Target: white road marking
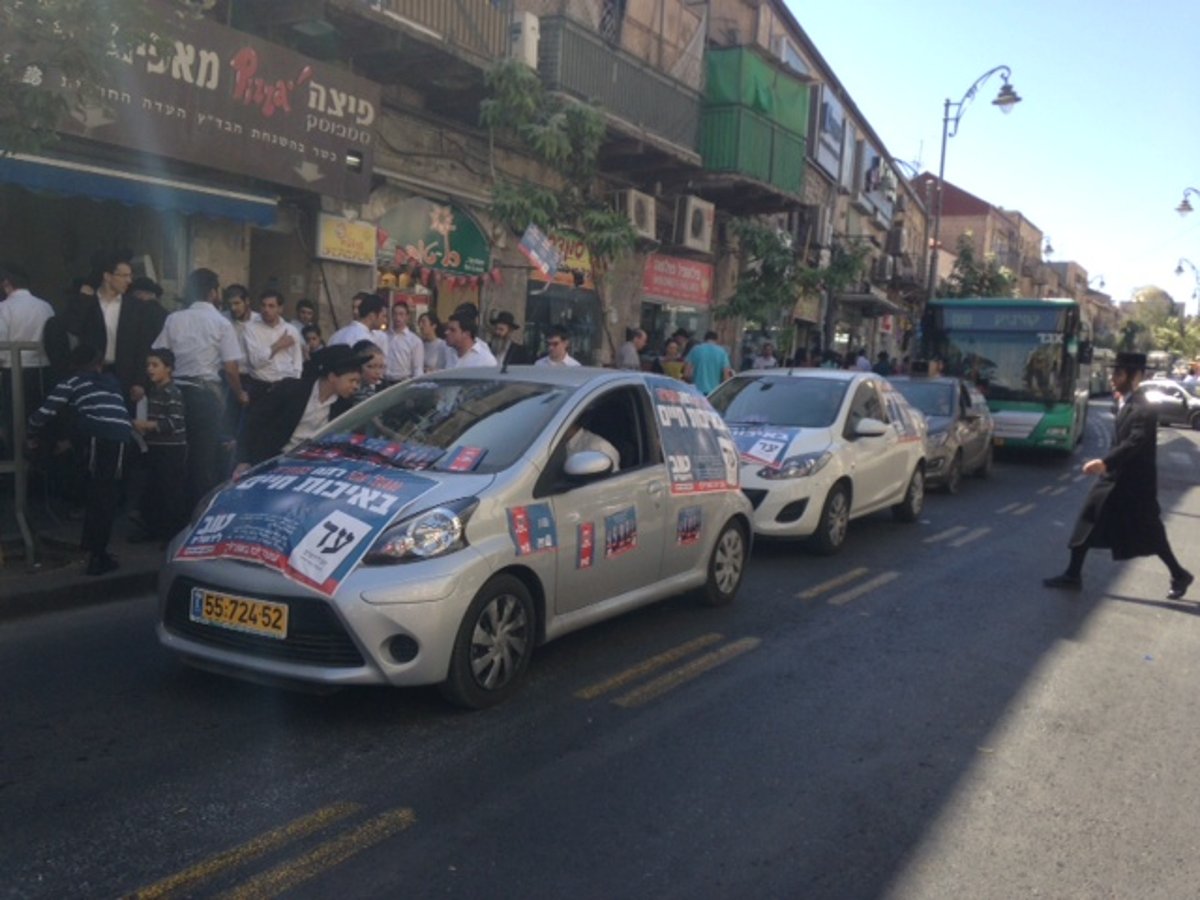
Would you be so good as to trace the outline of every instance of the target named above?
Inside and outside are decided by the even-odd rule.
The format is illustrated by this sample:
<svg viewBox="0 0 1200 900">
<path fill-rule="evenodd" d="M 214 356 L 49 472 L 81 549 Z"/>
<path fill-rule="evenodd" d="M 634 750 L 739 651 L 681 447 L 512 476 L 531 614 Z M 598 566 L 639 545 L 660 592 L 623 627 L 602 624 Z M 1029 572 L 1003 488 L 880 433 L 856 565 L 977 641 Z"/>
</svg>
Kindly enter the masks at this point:
<svg viewBox="0 0 1200 900">
<path fill-rule="evenodd" d="M 898 578 L 901 573 L 894 571 L 889 571 L 881 574 L 848 590 L 831 597 L 827 602 L 831 605 L 843 605 L 861 596 Z"/>
<path fill-rule="evenodd" d="M 1068 487 L 1063 486 L 1053 489 L 1050 493 L 1051 496 L 1058 496 L 1068 491 Z"/>
<path fill-rule="evenodd" d="M 1036 508 L 1037 504 L 1030 503 L 1013 510 L 1012 515 L 1017 516 L 1025 515 Z"/>
<path fill-rule="evenodd" d="M 950 546 L 956 548 L 979 539 L 988 534 L 992 529 L 989 527 L 982 527 L 973 530 L 967 534 L 951 543 Z"/>
<path fill-rule="evenodd" d="M 1017 508 L 1021 504 L 1014 502 L 1002 507 L 995 512 L 998 514 L 1004 514 L 1008 513 Z"/>
<path fill-rule="evenodd" d="M 950 528 L 924 539 L 924 543 L 930 544 L 939 542 L 962 532 L 966 530 L 966 526 L 959 525 Z"/>
<path fill-rule="evenodd" d="M 869 569 L 861 567 L 849 571 L 797 594 L 795 598 L 806 601 L 814 599 L 827 591 L 840 586 L 856 579 L 867 573 Z"/>
</svg>

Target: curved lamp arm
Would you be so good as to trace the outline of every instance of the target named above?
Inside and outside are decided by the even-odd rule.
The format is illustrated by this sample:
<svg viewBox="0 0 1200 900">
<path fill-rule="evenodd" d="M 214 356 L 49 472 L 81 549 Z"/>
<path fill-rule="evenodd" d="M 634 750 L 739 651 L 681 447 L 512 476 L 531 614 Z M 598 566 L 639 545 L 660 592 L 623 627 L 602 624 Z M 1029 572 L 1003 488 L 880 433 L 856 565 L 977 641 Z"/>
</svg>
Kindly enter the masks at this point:
<svg viewBox="0 0 1200 900">
<path fill-rule="evenodd" d="M 1189 201 L 1189 195 L 1194 195 L 1200 198 L 1200 190 L 1190 187 L 1184 189 L 1183 197 L 1175 210 L 1181 217 L 1185 217 L 1193 211 L 1193 207 Z"/>
<path fill-rule="evenodd" d="M 1021 100 L 1009 82 L 1012 72 L 1008 65 L 1000 65 L 989 70 L 976 80 L 957 103 L 953 103 L 947 98 L 945 102 L 945 121 L 947 125 L 947 135 L 952 138 L 956 135 L 961 119 L 966 107 L 975 96 L 981 86 L 987 82 L 992 75 L 999 73 L 1004 82 L 998 95 L 992 102 L 1006 113 L 1010 111 L 1012 106 Z M 953 108 L 954 114 L 950 116 Z"/>
</svg>

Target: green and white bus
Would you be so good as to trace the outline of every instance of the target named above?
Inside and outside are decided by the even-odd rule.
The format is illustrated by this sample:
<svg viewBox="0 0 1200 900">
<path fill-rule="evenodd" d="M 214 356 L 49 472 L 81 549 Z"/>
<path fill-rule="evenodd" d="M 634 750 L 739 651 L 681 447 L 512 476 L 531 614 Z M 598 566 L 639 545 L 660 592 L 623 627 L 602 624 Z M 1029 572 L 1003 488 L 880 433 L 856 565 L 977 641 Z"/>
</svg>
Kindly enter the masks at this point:
<svg viewBox="0 0 1200 900">
<path fill-rule="evenodd" d="M 921 347 L 923 358 L 941 361 L 943 372 L 975 383 L 986 397 L 995 422 L 995 445 L 1055 450 L 1069 454 L 1083 437 L 1087 411 L 1090 347 L 1079 304 L 1072 299 L 971 299 L 937 299 L 929 302 L 922 324 Z"/>
</svg>

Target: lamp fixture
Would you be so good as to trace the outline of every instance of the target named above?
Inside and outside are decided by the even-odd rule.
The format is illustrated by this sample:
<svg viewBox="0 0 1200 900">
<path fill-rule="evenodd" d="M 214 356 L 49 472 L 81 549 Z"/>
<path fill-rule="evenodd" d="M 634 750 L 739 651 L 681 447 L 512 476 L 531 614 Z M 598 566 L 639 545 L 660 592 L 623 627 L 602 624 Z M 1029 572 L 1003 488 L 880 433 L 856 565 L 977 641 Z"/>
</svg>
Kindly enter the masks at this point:
<svg viewBox="0 0 1200 900">
<path fill-rule="evenodd" d="M 1043 254 L 1047 257 L 1051 255 L 1055 252 L 1051 242 L 1050 238 L 1047 236 L 1043 250 Z"/>
<path fill-rule="evenodd" d="M 943 129 L 939 170 L 936 189 L 927 291 L 930 298 L 934 296 L 937 283 L 937 268 L 944 189 L 944 171 L 948 138 L 955 136 L 967 105 L 975 96 L 978 90 L 992 75 L 999 74 L 1004 82 L 992 103 L 1006 114 L 1022 99 L 1010 84 L 1011 70 L 1007 65 L 1001 65 L 988 70 L 974 82 L 960 100 L 954 104 L 948 97 L 944 104 Z"/>
<path fill-rule="evenodd" d="M 1189 187 L 1184 190 L 1183 196 L 1179 204 L 1175 207 L 1175 211 L 1184 218 L 1193 211 L 1193 207 L 1188 199 L 1190 194 L 1200 197 L 1200 191 L 1195 188 Z"/>
</svg>

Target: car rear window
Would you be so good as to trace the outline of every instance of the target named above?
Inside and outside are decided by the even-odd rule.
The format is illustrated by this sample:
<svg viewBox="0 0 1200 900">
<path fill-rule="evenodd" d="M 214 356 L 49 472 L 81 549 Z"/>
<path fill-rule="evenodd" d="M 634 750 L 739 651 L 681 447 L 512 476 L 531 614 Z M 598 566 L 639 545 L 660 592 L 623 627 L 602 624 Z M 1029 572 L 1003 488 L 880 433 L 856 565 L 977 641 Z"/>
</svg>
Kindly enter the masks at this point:
<svg viewBox="0 0 1200 900">
<path fill-rule="evenodd" d="M 509 467 L 527 451 L 574 389 L 502 378 L 479 380 L 443 379 L 432 376 L 412 381 L 369 400 L 335 420 L 310 443 L 322 452 L 368 455 L 384 463 L 404 468 L 493 473 Z"/>
<path fill-rule="evenodd" d="M 790 427 L 828 427 L 833 424 L 841 407 L 849 381 L 790 376 L 763 376 L 759 377 L 741 377 L 728 381 L 709 397 L 709 401 L 729 425 L 767 424 Z"/>
<path fill-rule="evenodd" d="M 928 416 L 948 417 L 954 415 L 956 386 L 951 384 L 909 381 L 908 382 L 894 381 L 892 385 L 894 389 L 901 393 L 910 404 Z"/>
</svg>

